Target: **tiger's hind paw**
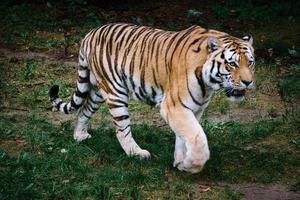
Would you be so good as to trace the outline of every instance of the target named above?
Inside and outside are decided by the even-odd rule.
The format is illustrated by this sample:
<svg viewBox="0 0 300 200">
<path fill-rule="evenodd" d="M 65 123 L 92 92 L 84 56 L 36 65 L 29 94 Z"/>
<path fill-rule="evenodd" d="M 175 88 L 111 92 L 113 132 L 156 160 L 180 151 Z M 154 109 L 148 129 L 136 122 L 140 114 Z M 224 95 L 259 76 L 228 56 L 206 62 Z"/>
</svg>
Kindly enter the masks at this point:
<svg viewBox="0 0 300 200">
<path fill-rule="evenodd" d="M 86 139 L 91 138 L 91 135 L 88 133 L 84 131 L 76 131 L 73 136 L 76 141 L 79 142 L 80 142 Z"/>
<path fill-rule="evenodd" d="M 145 150 L 141 149 L 143 150 L 141 150 L 138 152 L 138 156 L 142 159 L 150 159 L 151 155 L 149 151 Z"/>
<path fill-rule="evenodd" d="M 132 152 L 128 155 L 131 156 L 138 156 L 141 157 L 139 158 L 143 160 L 146 159 L 150 159 L 151 157 L 151 155 L 149 151 L 142 149 L 139 150 L 134 152 Z"/>
</svg>

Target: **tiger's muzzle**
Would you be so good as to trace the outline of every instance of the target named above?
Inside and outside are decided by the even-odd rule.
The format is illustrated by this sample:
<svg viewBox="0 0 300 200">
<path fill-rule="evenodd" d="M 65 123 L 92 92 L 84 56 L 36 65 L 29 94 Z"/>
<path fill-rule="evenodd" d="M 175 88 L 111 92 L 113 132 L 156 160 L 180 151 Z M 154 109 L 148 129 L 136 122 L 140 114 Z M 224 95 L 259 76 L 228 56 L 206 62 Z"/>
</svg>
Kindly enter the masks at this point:
<svg viewBox="0 0 300 200">
<path fill-rule="evenodd" d="M 243 97 L 245 95 L 246 91 L 245 89 L 240 90 L 231 88 L 226 88 L 225 90 L 227 97 Z"/>
</svg>

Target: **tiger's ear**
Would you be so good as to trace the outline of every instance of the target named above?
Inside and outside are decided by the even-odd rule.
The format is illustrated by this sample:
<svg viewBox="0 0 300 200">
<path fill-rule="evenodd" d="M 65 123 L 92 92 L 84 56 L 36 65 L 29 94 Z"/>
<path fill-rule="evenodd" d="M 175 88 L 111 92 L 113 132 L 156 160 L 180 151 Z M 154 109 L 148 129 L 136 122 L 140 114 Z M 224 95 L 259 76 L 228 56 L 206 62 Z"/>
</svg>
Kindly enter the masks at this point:
<svg viewBox="0 0 300 200">
<path fill-rule="evenodd" d="M 213 37 L 209 37 L 207 42 L 208 44 L 208 48 L 210 52 L 212 52 L 216 50 L 220 47 L 220 42 L 217 38 Z"/>
<path fill-rule="evenodd" d="M 249 42 L 252 46 L 253 42 L 253 38 L 252 35 L 248 34 L 250 35 L 243 36 L 242 39 L 247 42 Z"/>
</svg>

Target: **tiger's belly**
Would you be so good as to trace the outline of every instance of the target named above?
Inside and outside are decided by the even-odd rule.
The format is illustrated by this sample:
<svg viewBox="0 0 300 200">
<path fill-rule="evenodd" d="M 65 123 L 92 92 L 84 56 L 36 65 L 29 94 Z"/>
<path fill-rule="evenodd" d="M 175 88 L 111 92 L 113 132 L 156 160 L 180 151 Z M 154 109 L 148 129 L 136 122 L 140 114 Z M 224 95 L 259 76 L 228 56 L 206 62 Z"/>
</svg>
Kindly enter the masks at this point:
<svg viewBox="0 0 300 200">
<path fill-rule="evenodd" d="M 129 88 L 129 92 L 133 98 L 134 100 L 141 101 L 149 105 L 154 106 L 159 106 L 161 103 L 163 99 L 163 94 L 162 90 L 159 89 L 152 86 L 148 86 L 142 87 L 143 86 L 138 86 L 134 88 Z"/>
</svg>

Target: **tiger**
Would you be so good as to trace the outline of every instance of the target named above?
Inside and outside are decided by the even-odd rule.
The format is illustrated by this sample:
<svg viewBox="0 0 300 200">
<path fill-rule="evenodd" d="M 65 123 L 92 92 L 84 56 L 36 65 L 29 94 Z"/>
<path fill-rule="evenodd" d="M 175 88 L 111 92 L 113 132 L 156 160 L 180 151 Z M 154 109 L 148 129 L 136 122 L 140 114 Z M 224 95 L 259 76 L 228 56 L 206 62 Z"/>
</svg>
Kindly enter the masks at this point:
<svg viewBox="0 0 300 200">
<path fill-rule="evenodd" d="M 210 156 L 207 138 L 205 133 L 199 122 L 204 111 L 210 102 L 215 91 L 223 90 L 230 101 L 240 101 L 244 99 L 246 91 L 254 88 L 254 69 L 255 65 L 253 39 L 251 35 L 247 35 L 241 38 L 234 37 L 226 33 L 211 29 L 206 29 L 199 26 L 193 26 L 181 31 L 167 31 L 150 27 L 123 23 L 111 23 L 91 30 L 82 40 L 79 52 L 78 80 L 76 90 L 69 102 L 64 102 L 59 96 L 59 86 L 54 84 L 49 91 L 50 99 L 53 106 L 65 114 L 69 114 L 78 109 L 77 123 L 73 135 L 74 139 L 79 142 L 91 137 L 87 130 L 89 121 L 92 116 L 99 108 L 102 103 L 106 104 L 116 128 L 116 136 L 122 148 L 128 156 L 138 156 L 143 159 L 150 159 L 150 153 L 138 145 L 132 136 L 130 119 L 128 109 L 128 99 L 132 98 L 153 106 L 159 107 L 161 116 L 176 135 L 173 166 L 180 170 L 195 173 L 200 172 Z"/>
</svg>

